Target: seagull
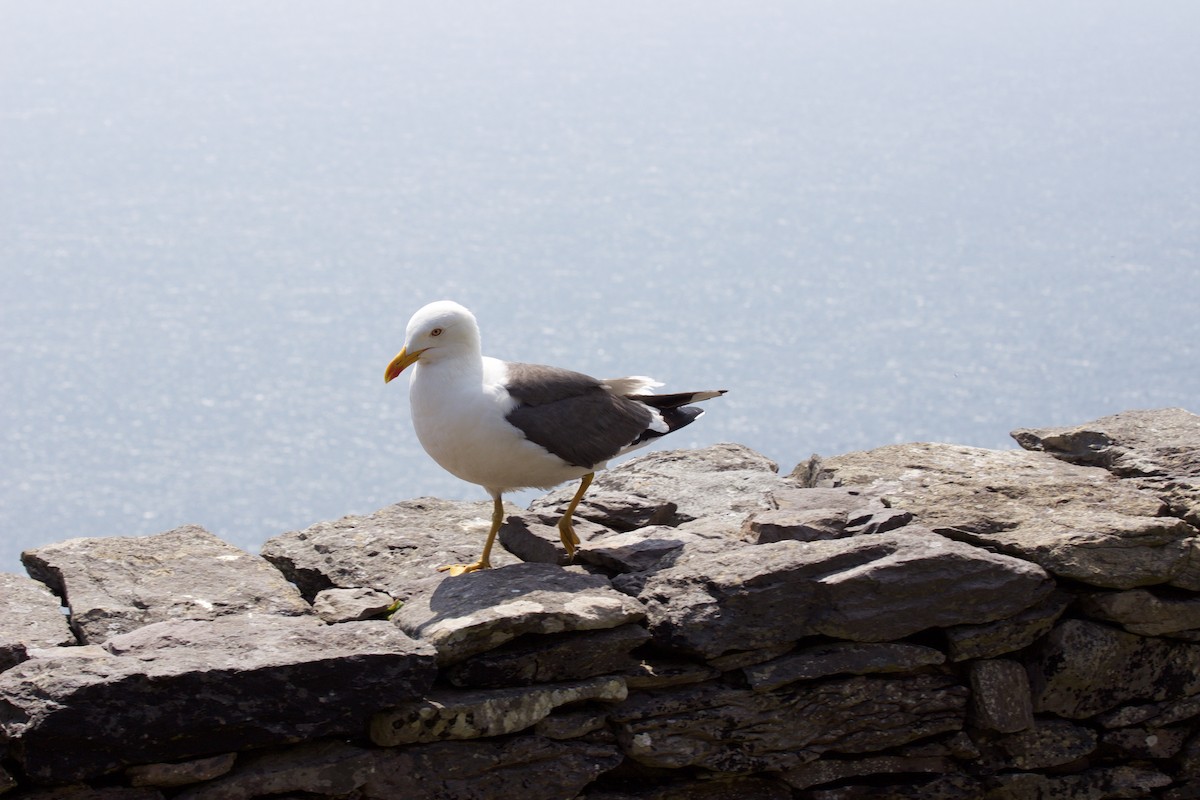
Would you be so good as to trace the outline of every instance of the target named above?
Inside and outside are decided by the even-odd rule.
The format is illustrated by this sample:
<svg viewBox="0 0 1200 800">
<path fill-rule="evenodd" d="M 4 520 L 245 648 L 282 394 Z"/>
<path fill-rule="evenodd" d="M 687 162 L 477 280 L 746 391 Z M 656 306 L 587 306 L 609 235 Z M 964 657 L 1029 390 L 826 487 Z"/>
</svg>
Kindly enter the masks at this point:
<svg viewBox="0 0 1200 800">
<path fill-rule="evenodd" d="M 410 400 L 412 423 L 422 447 L 444 469 L 464 481 L 482 486 L 494 500 L 491 524 L 479 561 L 439 567 L 453 576 L 490 568 L 489 555 L 503 519 L 502 494 L 522 488 L 550 488 L 571 479 L 581 482 L 557 527 L 570 561 L 580 543 L 571 518 L 598 470 L 605 468 L 608 461 L 695 421 L 704 411 L 689 404 L 723 395 L 725 390 L 656 394 L 648 392 L 662 384 L 643 376 L 599 380 L 581 373 L 556 367 L 505 361 L 482 355 L 480 329 L 471 311 L 454 301 L 436 301 L 417 310 L 408 323 L 403 347 L 385 369 L 385 384 L 392 381 L 411 365 Z"/>
</svg>

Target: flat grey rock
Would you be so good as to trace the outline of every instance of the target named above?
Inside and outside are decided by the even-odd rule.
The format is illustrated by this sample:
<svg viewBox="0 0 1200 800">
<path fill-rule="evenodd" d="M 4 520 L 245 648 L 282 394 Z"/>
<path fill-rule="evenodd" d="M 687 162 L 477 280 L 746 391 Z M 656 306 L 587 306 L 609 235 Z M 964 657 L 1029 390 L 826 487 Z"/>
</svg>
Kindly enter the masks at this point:
<svg viewBox="0 0 1200 800">
<path fill-rule="evenodd" d="M 649 626 L 657 641 L 703 657 L 713 657 L 732 650 L 749 650 L 798 640 L 814 634 L 870 643 L 899 639 L 928 628 L 993 621 L 1010 616 L 1043 599 L 1052 589 L 1052 583 L 1042 568 L 1025 561 L 997 554 L 909 526 L 901 531 L 817 542 L 785 541 L 702 555 L 649 576 L 639 597 L 646 607 Z"/>
<path fill-rule="evenodd" d="M 1068 775 L 1046 775 L 1030 772 L 1015 772 L 995 775 L 988 778 L 989 791 L 986 796 L 998 800 L 1036 800 L 1042 798 L 1094 798 L 1101 800 L 1108 798 L 1131 798 L 1154 797 L 1154 790 L 1169 786 L 1173 781 L 1169 776 L 1153 768 L 1141 766 L 1118 766 L 1090 770 Z"/>
<path fill-rule="evenodd" d="M 498 533 L 498 540 L 503 547 L 522 561 L 544 563 L 566 566 L 570 563 L 556 523 L 530 514 L 509 516 Z M 576 517 L 573 522 L 573 527 L 581 542 L 576 557 L 576 564 L 581 561 L 580 556 L 596 538 L 611 535 L 614 531 L 596 523 Z"/>
<path fill-rule="evenodd" d="M 734 670 L 740 670 L 745 671 L 747 668 L 773 661 L 780 658 L 793 651 L 794 642 L 787 641 L 778 644 L 747 650 L 738 650 L 730 651 L 718 656 L 711 656 L 706 659 L 707 664 L 723 672 Z"/>
<path fill-rule="evenodd" d="M 80 645 L 69 647 L 58 647 L 38 649 L 31 649 L 26 652 L 29 660 L 42 659 L 94 659 L 98 658 L 105 659 L 111 655 L 102 645 L 91 644 L 89 645 Z"/>
<path fill-rule="evenodd" d="M 773 778 L 754 776 L 707 775 L 703 778 L 693 778 L 685 777 L 667 782 L 662 780 L 626 781 L 618 788 L 588 792 L 585 800 L 793 800 L 793 792 L 787 784 Z"/>
<path fill-rule="evenodd" d="M 394 605 L 394 599 L 385 593 L 366 588 L 345 589 L 333 588 L 318 593 L 313 602 L 313 611 L 324 621 L 330 624 L 351 621 L 357 621 L 379 617 Z"/>
<path fill-rule="evenodd" d="M 185 526 L 159 534 L 141 537 L 80 538 L 28 550 L 21 557 L 29 572 L 59 595 L 71 610 L 71 625 L 83 643 L 99 643 L 147 624 L 174 619 L 214 619 L 224 615 L 252 613 L 292 616 L 309 614 L 312 610 L 292 585 L 267 562 L 223 541 L 199 526 Z"/>
<path fill-rule="evenodd" d="M 537 735 L 556 740 L 574 739 L 605 729 L 607 725 L 607 714 L 597 709 L 586 707 L 578 710 L 570 710 L 554 713 L 544 718 L 534 726 L 534 731 Z"/>
<path fill-rule="evenodd" d="M 1100 737 L 1100 747 L 1105 750 L 1129 761 L 1151 759 L 1169 759 L 1175 757 L 1181 750 L 1190 737 L 1190 731 L 1185 728 L 1152 728 L 1142 727 L 1105 731 Z"/>
<path fill-rule="evenodd" d="M 792 770 L 827 753 L 858 753 L 895 747 L 940 733 L 960 730 L 964 725 L 968 691 L 948 677 L 935 675 L 890 678 L 860 677 L 797 684 L 764 693 L 712 683 L 644 693 L 635 693 L 611 712 L 624 753 L 649 767 L 676 769 L 698 765 L 717 772 L 744 773 Z M 713 736 L 714 725 L 722 734 Z"/>
<path fill-rule="evenodd" d="M 1006 618 L 989 623 L 951 626 L 945 629 L 948 655 L 953 662 L 968 660 L 992 658 L 1024 649 L 1049 631 L 1072 603 L 1073 596 L 1060 590 L 1055 590 L 1043 599 L 1026 609 Z"/>
<path fill-rule="evenodd" d="M 627 686 L 631 689 L 643 689 L 652 690 L 707 682 L 720 677 L 721 670 L 710 665 L 701 664 L 688 660 L 652 656 L 644 659 L 624 674 Z"/>
<path fill-rule="evenodd" d="M 1087 620 L 1067 619 L 1056 626 L 1029 654 L 1027 662 L 1035 711 L 1051 713 L 1069 719 L 1085 719 L 1130 702 L 1159 702 L 1171 699 L 1179 701 L 1200 693 L 1200 645 L 1173 643 L 1163 639 L 1142 637 Z"/>
<path fill-rule="evenodd" d="M 205 757 L 240 749 L 330 735 L 362 733 L 383 696 L 394 699 L 419 696 L 428 690 L 436 674 L 433 649 L 408 638 L 386 621 L 354 622 L 328 626 L 311 617 L 243 616 L 204 621 L 184 620 L 151 624 L 108 641 L 109 658 L 33 658 L 0 675 L 0 727 L 14 742 L 14 754 L 27 773 L 39 780 L 70 781 L 101 775 L 124 766 Z"/>
<path fill-rule="evenodd" d="M 812 541 L 864 534 L 881 533 L 900 528 L 912 521 L 913 516 L 910 512 L 889 508 L 878 498 L 851 488 L 827 488 L 816 487 L 782 489 L 773 493 L 772 498 L 775 508 L 753 514 L 743 524 L 743 538 L 755 545 L 785 540 Z"/>
<path fill-rule="evenodd" d="M 859 783 L 845 782 L 832 787 L 818 787 L 807 791 L 808 800 L 864 800 L 868 798 L 885 798 L 889 800 L 978 800 L 985 796 L 990 800 L 1017 800 L 1006 796 L 988 794 L 981 781 L 969 775 L 956 773 L 923 780 L 914 777 L 898 776 L 895 782 L 888 782 L 886 775 L 877 775 L 869 782 Z"/>
<path fill-rule="evenodd" d="M 1104 468 L 1122 477 L 1200 478 L 1200 416 L 1180 408 L 1126 411 L 1075 426 L 1040 428 L 1024 428 L 1013 431 L 1012 436 L 1023 448 L 1045 452 L 1070 463 Z"/>
<path fill-rule="evenodd" d="M 575 796 L 599 775 L 617 765 L 621 758 L 615 747 L 575 741 L 559 742 L 544 737 L 527 735 L 501 739 L 438 743 L 390 749 L 370 749 L 334 740 L 312 742 L 288 749 L 247 755 L 228 776 L 184 791 L 175 800 L 256 800 L 263 797 L 342 797 L 363 800 L 448 800 L 510 800 L 557 800 Z"/>
<path fill-rule="evenodd" d="M 1094 729 L 1062 719 L 1043 718 L 1023 731 L 999 737 L 993 742 L 989 752 L 985 752 L 983 762 L 989 769 L 1041 770 L 1072 763 L 1087 756 L 1096 750 L 1099 738 Z"/>
<path fill-rule="evenodd" d="M 952 759 L 935 756 L 908 756 L 884 755 L 853 758 L 831 758 L 821 759 L 782 773 L 781 778 L 794 789 L 806 789 L 815 785 L 846 781 L 853 778 L 894 774 L 910 775 L 923 773 L 940 774 L 954 773 L 957 766 Z"/>
<path fill-rule="evenodd" d="M 424 696 L 378 712 L 372 719 L 370 731 L 373 743 L 386 747 L 449 740 L 460 740 L 507 735 L 530 728 L 551 714 L 557 707 L 589 701 L 610 702 L 624 700 L 628 693 L 622 678 L 609 676 L 593 678 L 581 681 L 511 688 L 464 691 L 432 691 Z"/>
<path fill-rule="evenodd" d="M 0 572 L 0 673 L 25 660 L 29 650 L 75 645 L 77 641 L 70 629 L 59 600 L 41 583 L 24 576 Z"/>
<path fill-rule="evenodd" d="M 750 686 L 759 691 L 774 689 L 801 680 L 811 680 L 838 674 L 861 674 L 903 672 L 943 663 L 946 655 L 930 647 L 901 643 L 871 643 L 837 642 L 804 648 L 767 662 L 746 667 L 742 670 Z"/>
<path fill-rule="evenodd" d="M 380 752 L 375 758 L 374 771 L 362 788 L 362 800 L 448 800 L 560 800 L 576 797 L 593 780 L 621 763 L 622 757 L 615 746 L 580 740 L 559 741 L 532 735 L 408 746 Z"/>
<path fill-rule="evenodd" d="M 971 689 L 971 720 L 976 727 L 1001 733 L 1014 733 L 1026 730 L 1034 726 L 1031 691 L 1027 674 L 1023 665 L 1016 661 L 1005 659 L 981 659 L 968 663 L 969 682 Z"/>
<path fill-rule="evenodd" d="M 749 448 L 734 444 L 718 444 L 703 449 L 660 451 L 632 459 L 613 469 L 598 473 L 595 481 L 576 511 L 577 516 L 619 531 L 625 531 L 656 524 L 673 526 L 699 519 L 715 520 L 729 518 L 737 528 L 752 513 L 772 508 L 771 492 L 796 485 L 777 474 L 777 465 Z M 549 521 L 556 521 L 572 497 L 575 488 L 565 487 L 533 502 L 529 511 Z"/>
<path fill-rule="evenodd" d="M 1090 617 L 1119 624 L 1132 633 L 1148 636 L 1170 635 L 1200 628 L 1200 597 L 1177 598 L 1171 597 L 1161 597 L 1146 589 L 1135 589 L 1121 592 L 1087 593 L 1080 598 L 1081 609 Z"/>
<path fill-rule="evenodd" d="M 1163 727 L 1172 725 L 1200 714 L 1200 694 L 1188 697 L 1171 699 L 1167 701 L 1150 703 L 1130 703 L 1099 715 L 1094 719 L 1106 728 L 1112 729 L 1132 726 L 1155 727 Z"/>
<path fill-rule="evenodd" d="M 1189 790 L 1194 791 L 1200 788 L 1200 783 L 1197 779 L 1200 775 L 1200 737 L 1193 736 L 1185 745 L 1177 757 L 1180 767 L 1180 775 L 1186 777 L 1181 798 L 1187 798 Z"/>
<path fill-rule="evenodd" d="M 310 792 L 334 796 L 348 795 L 365 784 L 375 765 L 373 754 L 364 748 L 334 740 L 324 740 L 302 744 L 283 750 L 272 750 L 248 754 L 239 759 L 236 768 L 223 777 L 189 789 L 176 796 L 175 800 L 249 800 L 291 792 Z"/>
<path fill-rule="evenodd" d="M 630 531 L 597 536 L 578 551 L 577 558 L 580 562 L 594 565 L 612 574 L 643 572 L 656 569 L 666 560 L 678 555 L 685 548 L 701 549 L 711 544 L 711 550 L 724 549 L 725 545 L 710 538 L 676 527 L 653 525 Z"/>
<path fill-rule="evenodd" d="M 859 487 L 883 498 L 890 506 L 913 512 L 917 522 L 949 537 L 990 548 L 1037 563 L 1055 575 L 1100 587 L 1123 588 L 1169 583 L 1187 588 L 1200 588 L 1200 570 L 1194 562 L 1197 530 L 1180 518 L 1165 515 L 1168 507 L 1156 493 L 1119 479 L 1104 470 L 1074 465 L 1037 452 L 989 450 L 942 444 L 905 444 L 839 456 L 822 461 L 823 476 L 847 486 Z"/>
<path fill-rule="evenodd" d="M 590 564 L 611 577 L 615 589 L 636 598 L 643 590 L 647 581 L 656 573 L 709 557 L 754 546 L 742 539 L 743 524 L 707 523 L 701 519 L 674 527 L 656 525 L 598 538 L 595 543 L 595 552 L 587 557 Z"/>
<path fill-rule="evenodd" d="M 638 602 L 612 588 L 607 579 L 546 564 L 528 563 L 469 573 L 456 577 L 431 578 L 424 582 L 392 618 L 399 627 L 414 638 L 430 643 L 437 649 L 439 664 L 444 667 L 496 648 L 520 636 L 612 628 L 642 619 L 645 611 Z"/>
<path fill-rule="evenodd" d="M 950 757 L 960 760 L 972 760 L 980 757 L 980 752 L 973 738 L 964 731 L 956 731 L 945 735 L 915 742 L 898 748 L 895 752 L 902 755 L 917 757 L 933 756 Z"/>
<path fill-rule="evenodd" d="M 94 787 L 82 784 L 77 784 L 35 790 L 21 793 L 13 796 L 13 800 L 164 800 L 164 795 L 157 788 L 147 787 L 124 787 L 116 786 Z"/>
<path fill-rule="evenodd" d="M 237 753 L 226 753 L 220 755 L 186 761 L 138 765 L 127 768 L 125 774 L 133 786 L 150 786 L 162 788 L 174 788 L 213 780 L 227 774 L 233 767 L 237 759 Z"/>
<path fill-rule="evenodd" d="M 479 688 L 507 687 L 583 679 L 608 674 L 623 674 L 633 669 L 639 664 L 630 652 L 650 639 L 650 634 L 640 625 L 632 623 L 606 629 L 520 637 L 507 644 L 457 663 L 442 670 L 441 676 L 455 686 Z"/>
<path fill-rule="evenodd" d="M 1067 462 L 1102 468 L 1163 499 L 1171 514 L 1186 521 L 1196 528 L 1200 528 L 1200 416 L 1180 408 L 1126 411 L 1076 426 L 1064 427 L 1018 429 L 1012 433 L 1015 440 L 1026 449 L 1044 452 Z M 1174 577 L 1172 584 L 1200 592 L 1200 542 L 1193 540 L 1189 564 Z"/>
<path fill-rule="evenodd" d="M 261 549 L 262 556 L 273 564 L 310 599 L 328 588 L 368 588 L 388 594 L 398 600 L 407 600 L 416 584 L 437 573 L 437 567 L 459 563 L 473 563 L 480 557 L 491 522 L 492 502 L 451 502 L 430 497 L 396 503 L 367 516 L 348 516 L 335 521 L 321 522 L 303 530 L 285 533 L 268 540 Z M 493 567 L 520 562 L 517 558 L 497 545 L 490 554 Z M 510 505 L 510 514 L 519 510 Z"/>
<path fill-rule="evenodd" d="M 786 540 L 811 541 L 841 538 L 851 535 L 847 530 L 848 516 L 844 509 L 822 509 L 793 510 L 775 509 L 755 513 L 744 522 L 743 538 L 753 544 L 762 544 Z M 811 491 L 823 491 L 818 488 Z"/>
</svg>

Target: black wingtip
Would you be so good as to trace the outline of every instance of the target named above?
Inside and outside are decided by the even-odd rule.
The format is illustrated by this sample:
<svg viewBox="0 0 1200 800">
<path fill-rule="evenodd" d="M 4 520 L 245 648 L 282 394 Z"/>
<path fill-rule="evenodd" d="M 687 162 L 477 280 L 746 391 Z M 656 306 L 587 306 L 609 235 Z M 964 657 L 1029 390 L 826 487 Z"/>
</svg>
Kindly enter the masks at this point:
<svg viewBox="0 0 1200 800">
<path fill-rule="evenodd" d="M 725 394 L 727 390 L 712 390 L 654 395 L 628 395 L 630 399 L 660 410 L 677 408 L 693 403 L 715 398 Z"/>
</svg>

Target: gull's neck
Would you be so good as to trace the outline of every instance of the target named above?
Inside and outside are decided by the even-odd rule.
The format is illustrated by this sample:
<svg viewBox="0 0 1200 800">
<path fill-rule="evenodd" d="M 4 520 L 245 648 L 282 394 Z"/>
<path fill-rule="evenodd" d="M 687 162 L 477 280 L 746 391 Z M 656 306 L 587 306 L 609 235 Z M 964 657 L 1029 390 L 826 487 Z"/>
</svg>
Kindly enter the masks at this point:
<svg viewBox="0 0 1200 800">
<path fill-rule="evenodd" d="M 443 387 L 480 387 L 483 382 L 483 360 L 478 348 L 439 354 L 437 358 L 419 361 L 416 365 L 412 375 L 410 391 L 415 393 L 425 391 L 436 392 Z"/>
</svg>

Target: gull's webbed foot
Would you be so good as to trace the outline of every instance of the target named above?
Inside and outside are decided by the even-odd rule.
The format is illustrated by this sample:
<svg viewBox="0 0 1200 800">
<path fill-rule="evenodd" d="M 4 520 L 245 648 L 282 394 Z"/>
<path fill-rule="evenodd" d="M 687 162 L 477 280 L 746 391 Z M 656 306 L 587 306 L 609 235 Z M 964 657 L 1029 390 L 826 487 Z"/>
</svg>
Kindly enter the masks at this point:
<svg viewBox="0 0 1200 800">
<path fill-rule="evenodd" d="M 579 487 L 558 524 L 561 540 L 567 552 L 568 563 L 573 563 L 577 547 L 580 543 L 580 539 L 573 529 L 572 518 L 576 509 L 594 477 L 594 473 L 588 473 L 582 477 Z"/>
<path fill-rule="evenodd" d="M 566 550 L 568 563 L 572 563 L 580 540 L 574 530 L 570 516 L 564 516 L 559 522 L 557 526 L 559 530 L 561 540 Z"/>
<path fill-rule="evenodd" d="M 448 572 L 450 576 L 454 577 L 462 575 L 467 573 L 485 569 L 490 569 L 491 565 L 485 560 L 481 560 L 472 564 L 457 564 L 438 567 L 438 571 Z"/>
<path fill-rule="evenodd" d="M 448 572 L 453 578 L 467 573 L 491 568 L 489 557 L 495 538 L 503 520 L 503 506 L 500 494 L 496 493 L 493 497 L 493 511 L 490 529 L 480 558 L 477 562 L 470 564 L 457 564 L 438 567 L 438 571 Z"/>
</svg>

